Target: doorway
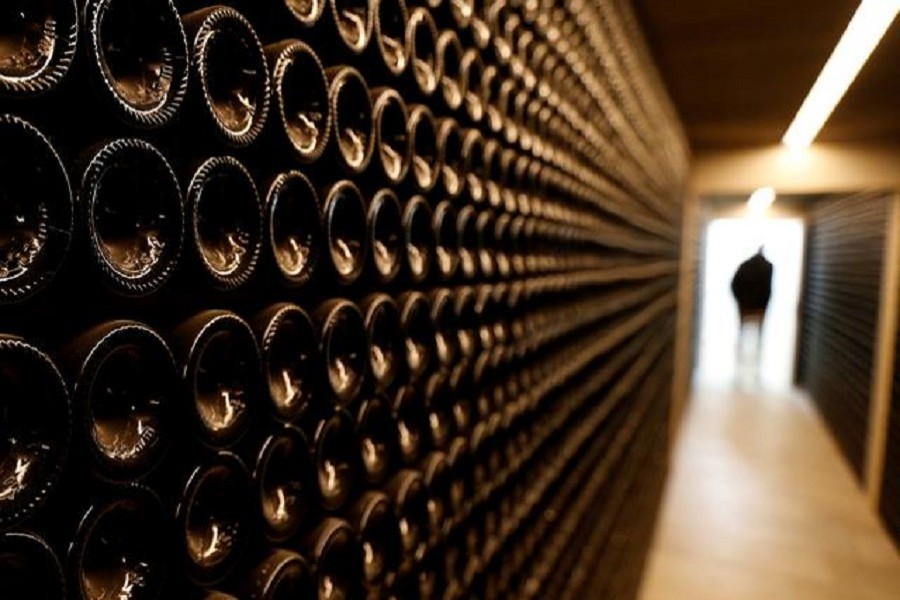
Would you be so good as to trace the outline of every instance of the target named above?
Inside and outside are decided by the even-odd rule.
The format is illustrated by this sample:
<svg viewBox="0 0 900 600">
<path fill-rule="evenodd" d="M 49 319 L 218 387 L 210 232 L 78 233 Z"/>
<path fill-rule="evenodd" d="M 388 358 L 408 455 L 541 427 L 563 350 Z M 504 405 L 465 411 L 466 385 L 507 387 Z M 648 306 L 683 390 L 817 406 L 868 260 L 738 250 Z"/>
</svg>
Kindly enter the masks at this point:
<svg viewBox="0 0 900 600">
<path fill-rule="evenodd" d="M 792 387 L 797 343 L 798 311 L 802 288 L 805 242 L 805 224 L 801 218 L 720 218 L 708 222 L 705 237 L 705 247 L 702 258 L 702 284 L 699 289 L 701 310 L 697 367 L 695 377 L 698 384 L 705 387 L 726 388 L 749 383 L 770 390 L 785 390 Z M 771 298 L 761 334 L 761 347 L 756 364 L 755 331 L 751 335 L 749 366 L 745 347 L 744 359 L 738 360 L 739 315 L 730 287 L 733 275 L 742 262 L 758 251 L 763 245 L 765 255 L 774 267 Z"/>
</svg>

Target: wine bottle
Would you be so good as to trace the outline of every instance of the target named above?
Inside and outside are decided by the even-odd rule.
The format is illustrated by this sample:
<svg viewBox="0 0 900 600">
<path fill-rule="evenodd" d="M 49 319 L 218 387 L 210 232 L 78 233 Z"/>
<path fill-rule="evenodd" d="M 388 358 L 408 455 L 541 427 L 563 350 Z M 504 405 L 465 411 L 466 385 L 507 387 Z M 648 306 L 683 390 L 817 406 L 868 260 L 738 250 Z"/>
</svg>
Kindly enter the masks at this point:
<svg viewBox="0 0 900 600">
<path fill-rule="evenodd" d="M 441 168 L 441 179 L 444 191 L 449 198 L 456 198 L 462 193 L 465 183 L 463 176 L 462 153 L 462 136 L 457 122 L 449 118 L 439 120 L 437 131 L 437 146 L 439 161 Z"/>
<path fill-rule="evenodd" d="M 398 78 L 403 75 L 409 62 L 409 49 L 405 42 L 406 29 L 409 18 L 409 14 L 404 0 L 374 0 L 374 28 L 373 33 L 377 46 L 380 62 L 392 78 Z"/>
<path fill-rule="evenodd" d="M 88 456 L 91 470 L 101 478 L 121 482 L 132 481 L 145 475 L 159 463 L 173 441 L 176 429 L 173 412 L 179 397 L 179 381 L 174 359 L 168 345 L 155 331 L 140 323 L 127 321 L 112 321 L 95 327 L 80 335 L 66 345 L 63 354 L 73 380 L 72 396 L 77 410 L 76 431 L 79 445 L 83 450 L 78 456 Z"/>
<path fill-rule="evenodd" d="M 104 283 L 118 293 L 133 296 L 150 294 L 166 283 L 176 267 L 181 251 L 184 232 L 184 204 L 178 181 L 166 158 L 149 143 L 132 138 L 117 140 L 103 145 L 93 156 L 82 177 L 80 191 L 80 207 L 86 221 L 93 260 L 101 272 Z"/>
<path fill-rule="evenodd" d="M 311 320 L 307 313 L 300 307 L 289 303 L 280 303 L 271 306 L 260 313 L 254 321 L 254 329 L 261 348 L 263 368 L 272 410 L 278 420 L 286 423 L 295 421 L 319 395 L 318 382 L 317 334 Z"/>
<path fill-rule="evenodd" d="M 260 353 L 252 329 L 243 319 L 227 311 L 209 310 L 198 314 L 179 325 L 173 333 L 173 343 L 183 387 L 184 406 L 196 437 L 204 444 L 216 448 L 233 447 L 247 432 L 264 393 Z"/>
<path fill-rule="evenodd" d="M 360 467 L 353 421 L 352 417 L 343 409 L 330 409 L 322 418 L 317 420 L 308 437 L 312 443 L 315 474 L 318 491 L 317 495 L 323 509 L 330 512 L 337 511 L 344 506 L 358 487 Z"/>
<path fill-rule="evenodd" d="M 13 115 L 0 115 L 0 136 L 5 141 L 0 148 L 0 178 L 4 182 L 0 194 L 3 208 L 0 214 L 2 237 L 0 244 L 0 303 L 20 301 L 43 289 L 53 278 L 62 265 L 69 248 L 73 225 L 73 198 L 68 176 L 59 156 L 47 138 L 37 129 L 27 122 Z"/>
<path fill-rule="evenodd" d="M 250 509 L 252 505 L 250 480 L 246 465 L 233 453 L 221 451 L 191 470 L 180 495 L 176 510 L 177 529 L 179 554 L 186 574 L 193 581 L 202 585 L 210 585 L 220 582 L 231 573 L 239 561 L 251 535 Z"/>
<path fill-rule="evenodd" d="M 463 54 L 460 64 L 461 83 L 464 106 L 469 119 L 474 123 L 480 123 L 484 116 L 483 87 L 483 82 L 485 66 L 480 54 L 476 48 L 469 48 Z"/>
<path fill-rule="evenodd" d="M 463 99 L 462 74 L 460 69 L 463 52 L 459 39 L 453 30 L 445 30 L 438 37 L 436 48 L 436 57 L 437 61 L 436 72 L 440 74 L 440 88 L 444 103 L 450 111 L 456 111 L 462 105 Z"/>
<path fill-rule="evenodd" d="M 405 179 L 410 164 L 411 144 L 406 127 L 408 115 L 405 103 L 395 89 L 382 87 L 372 90 L 375 148 L 373 165 L 377 164 L 378 178 L 383 179 L 390 185 L 398 185 Z"/>
<path fill-rule="evenodd" d="M 335 600 L 342 599 L 353 600 L 362 598 L 363 590 L 362 584 L 364 575 L 362 550 L 359 542 L 353 530 L 347 522 L 336 518 L 326 518 L 306 538 L 304 543 L 305 553 L 312 565 L 317 596 L 320 600 Z"/>
<path fill-rule="evenodd" d="M 440 201 L 434 211 L 433 222 L 433 228 L 435 239 L 435 263 L 439 274 L 443 280 L 450 280 L 455 276 L 460 262 L 457 226 L 457 215 L 452 203 L 448 200 Z"/>
<path fill-rule="evenodd" d="M 321 195 L 324 200 L 323 214 L 325 239 L 332 275 L 339 284 L 348 285 L 356 281 L 364 269 L 368 248 L 367 244 L 366 209 L 361 193 L 355 184 L 348 180 L 341 180 L 330 185 Z"/>
<path fill-rule="evenodd" d="M 421 470 L 427 493 L 427 504 L 430 538 L 428 542 L 429 546 L 435 546 L 444 538 L 449 521 L 452 479 L 449 465 L 446 455 L 440 451 L 433 451 L 422 461 Z"/>
<path fill-rule="evenodd" d="M 364 494 L 350 510 L 350 523 L 356 533 L 362 550 L 363 560 L 363 573 L 366 586 L 370 593 L 379 591 L 382 585 L 389 585 L 400 566 L 400 554 L 401 550 L 400 527 L 389 498 L 381 491 L 371 491 Z"/>
<path fill-rule="evenodd" d="M 321 375 L 331 392 L 332 401 L 339 406 L 348 406 L 357 398 L 364 384 L 368 351 L 364 318 L 359 309 L 351 301 L 340 299 L 331 299 L 320 305 L 313 314 L 318 334 L 318 351 L 321 362 Z"/>
<path fill-rule="evenodd" d="M 495 225 L 493 214 L 488 211 L 482 211 L 478 216 L 476 223 L 477 239 L 477 253 L 480 270 L 484 277 L 490 278 L 494 276 L 495 272 L 495 264 L 494 260 L 496 252 Z"/>
<path fill-rule="evenodd" d="M 438 31 L 430 12 L 425 7 L 417 7 L 411 11 L 406 28 L 405 41 L 411 64 L 411 79 L 416 90 L 424 97 L 430 97 L 438 87 L 440 75 L 437 53 Z"/>
<path fill-rule="evenodd" d="M 423 388 L 423 402 L 428 426 L 428 430 L 431 446 L 438 449 L 445 449 L 449 444 L 455 432 L 455 418 L 453 413 L 454 405 L 449 383 L 450 379 L 450 371 L 438 371 L 429 376 Z"/>
<path fill-rule="evenodd" d="M 463 166 L 466 182 L 466 190 L 473 203 L 483 202 L 487 196 L 483 179 L 485 142 L 481 133 L 476 129 L 468 129 L 463 137 L 462 154 Z"/>
<path fill-rule="evenodd" d="M 404 338 L 407 374 L 410 380 L 419 380 L 427 373 L 432 364 L 434 353 L 434 329 L 430 314 L 430 308 L 427 296 L 418 291 L 402 293 L 397 299 L 397 303 L 400 309 L 400 320 Z"/>
<path fill-rule="evenodd" d="M 251 23 L 237 10 L 224 6 L 212 6 L 186 15 L 183 19 L 191 51 L 196 98 L 200 100 L 201 111 L 212 124 L 213 133 L 222 141 L 232 146 L 243 147 L 253 143 L 263 130 L 269 112 L 270 83 L 267 62 L 261 43 Z"/>
<path fill-rule="evenodd" d="M 422 196 L 415 196 L 407 202 L 403 215 L 405 255 L 408 273 L 413 282 L 420 283 L 426 280 L 430 273 L 436 246 L 433 227 L 433 214 L 428 204 Z"/>
<path fill-rule="evenodd" d="M 11 531 L 0 534 L 0 596 L 6 600 L 58 600 L 65 597 L 66 593 L 65 579 L 62 567 L 57 556 L 45 540 L 31 533 L 15 531 Z"/>
<path fill-rule="evenodd" d="M 372 267 L 376 280 L 380 283 L 388 283 L 394 280 L 400 271 L 403 246 L 402 216 L 399 201 L 395 193 L 388 188 L 384 188 L 376 193 L 370 203 L 367 216 L 369 244 Z"/>
<path fill-rule="evenodd" d="M 367 83 L 358 70 L 349 66 L 335 66 L 327 68 L 329 106 L 333 121 L 332 134 L 333 154 L 339 166 L 350 175 L 357 175 L 363 172 L 370 163 L 375 145 L 372 101 Z"/>
<path fill-rule="evenodd" d="M 409 108 L 409 118 L 407 122 L 407 132 L 412 145 L 411 156 L 410 178 L 414 188 L 421 193 L 426 193 L 432 190 L 437 183 L 440 173 L 440 165 L 437 144 L 437 131 L 435 119 L 430 110 L 425 105 L 414 105 Z"/>
<path fill-rule="evenodd" d="M 160 127 L 170 122 L 178 112 L 187 92 L 189 76 L 189 54 L 186 35 L 173 0 L 87 0 L 84 9 L 84 25 L 89 65 L 103 97 L 113 108 L 116 115 L 130 125 L 146 128 Z"/>
<path fill-rule="evenodd" d="M 358 443 L 363 475 L 367 484 L 371 486 L 381 485 L 393 467 L 396 454 L 396 438 L 390 405 L 382 398 L 377 395 L 362 401 L 359 408 L 356 421 L 356 436 Z"/>
<path fill-rule="evenodd" d="M 399 526 L 402 552 L 407 560 L 415 560 L 423 556 L 430 533 L 427 489 L 420 473 L 411 469 L 404 469 L 397 473 L 386 486 L 386 492 L 392 501 Z"/>
<path fill-rule="evenodd" d="M 415 465 L 427 449 L 428 425 L 427 420 L 428 416 L 419 390 L 413 385 L 404 385 L 396 392 L 392 406 L 398 456 L 403 464 L 410 465 Z"/>
<path fill-rule="evenodd" d="M 474 493 L 471 483 L 473 465 L 468 440 L 464 437 L 456 437 L 451 443 L 447 452 L 447 456 L 450 472 L 450 503 L 448 509 L 453 522 L 457 522 L 465 516 L 472 502 Z"/>
<path fill-rule="evenodd" d="M 477 223 L 478 213 L 473 205 L 467 205 L 457 214 L 457 233 L 459 264 L 464 278 L 471 279 L 478 277 L 480 266 L 478 254 L 478 236 Z"/>
<path fill-rule="evenodd" d="M 503 82 L 503 77 L 496 64 L 487 64 L 482 77 L 482 104 L 484 108 L 487 126 L 490 131 L 494 133 L 498 133 L 502 131 L 503 124 L 501 115 L 496 103 L 500 93 L 500 89 Z"/>
<path fill-rule="evenodd" d="M 290 426 L 279 430 L 264 441 L 257 457 L 255 467 L 252 475 L 259 512 L 262 516 L 265 535 L 270 542 L 281 543 L 291 539 L 307 524 L 308 517 L 318 501 L 311 452 L 307 439 L 299 429 Z"/>
<path fill-rule="evenodd" d="M 27 0 L 14 0 L 7 3 L 0 11 L 0 22 L 4 23 L 0 56 L 0 95 L 18 98 L 32 97 L 53 90 L 67 73 L 73 61 L 77 46 L 78 30 L 77 0 L 37 3 Z"/>
<path fill-rule="evenodd" d="M 241 598 L 248 600 L 285 600 L 293 598 L 314 598 L 315 588 L 310 567 L 306 560 L 299 554 L 287 549 L 273 549 L 245 575 L 237 587 Z M 233 596 L 227 596 L 226 600 L 230 600 Z"/>
<path fill-rule="evenodd" d="M 288 287 L 296 288 L 308 283 L 316 271 L 324 241 L 319 200 L 315 189 L 307 177 L 299 171 L 293 170 L 278 174 L 270 183 L 266 196 L 265 223 L 265 244 L 275 266 L 278 279 Z"/>
<path fill-rule="evenodd" d="M 472 16 L 469 26 L 471 34 L 476 46 L 481 50 L 485 50 L 490 45 L 491 33 L 485 20 L 487 5 L 487 0 L 473 0 Z"/>
<path fill-rule="evenodd" d="M 55 488 L 63 468 L 69 448 L 71 421 L 69 397 L 62 377 L 51 359 L 41 351 L 22 339 L 0 334 L 0 394 L 4 399 L 0 409 L 0 426 L 2 449 L 0 456 L 0 528 L 5 529 L 23 522 L 40 507 Z"/>
<path fill-rule="evenodd" d="M 372 376 L 374 390 L 383 392 L 389 389 L 401 375 L 404 362 L 404 343 L 398 307 L 391 297 L 382 293 L 375 293 L 365 298 L 361 305 L 363 312 L 368 344 L 369 370 Z"/>
<path fill-rule="evenodd" d="M 339 41 L 340 51 L 353 56 L 358 56 L 364 53 L 372 37 L 374 24 L 373 3 L 369 0 L 328 0 L 331 16 L 331 22 L 336 30 L 336 36 L 327 35 L 327 44 L 333 44 L 335 40 Z"/>
<path fill-rule="evenodd" d="M 490 206 L 496 208 L 500 207 L 503 199 L 500 185 L 502 181 L 503 170 L 502 165 L 503 146 L 495 139 L 491 139 L 485 144 L 482 159 L 483 163 L 481 166 L 482 180 L 485 193 L 485 198 Z"/>
<path fill-rule="evenodd" d="M 435 357 L 443 370 L 449 370 L 456 362 L 459 356 L 459 349 L 458 326 L 454 303 L 455 298 L 450 290 L 445 288 L 439 288 L 430 293 L 430 297 L 432 328 L 435 334 Z"/>
<path fill-rule="evenodd" d="M 169 575 L 171 518 L 166 513 L 158 496 L 147 488 L 131 485 L 102 494 L 102 499 L 91 503 L 80 519 L 75 537 L 69 548 L 67 561 L 72 597 L 89 599 L 126 597 L 159 598 Z"/>
<path fill-rule="evenodd" d="M 255 272 L 262 244 L 263 215 L 260 197 L 252 177 L 245 167 L 235 158 L 225 156 L 206 159 L 195 172 L 190 182 L 187 193 L 192 237 L 202 270 L 219 289 L 230 290 L 245 284 Z"/>
<path fill-rule="evenodd" d="M 314 162 L 322 156 L 330 138 L 333 118 L 329 103 L 329 93 L 328 82 L 324 69 L 316 52 L 306 44 L 296 39 L 288 39 L 265 47 L 272 83 L 273 118 L 269 119 L 269 128 L 272 132 L 271 136 L 295 158 L 305 165 Z"/>
</svg>

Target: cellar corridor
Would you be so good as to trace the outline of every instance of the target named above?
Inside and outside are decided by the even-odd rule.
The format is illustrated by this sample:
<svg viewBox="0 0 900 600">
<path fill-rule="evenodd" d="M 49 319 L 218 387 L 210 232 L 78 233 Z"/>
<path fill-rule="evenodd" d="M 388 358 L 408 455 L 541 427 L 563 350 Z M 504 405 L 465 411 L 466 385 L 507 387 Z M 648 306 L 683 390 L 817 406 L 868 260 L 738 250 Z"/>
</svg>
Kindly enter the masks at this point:
<svg viewBox="0 0 900 600">
<path fill-rule="evenodd" d="M 799 392 L 735 391 L 709 385 L 699 386 L 689 407 L 673 457 L 665 500 L 643 584 L 641 600 L 881 600 L 896 599 L 900 584 L 900 558 L 876 517 L 806 395 Z"/>
</svg>

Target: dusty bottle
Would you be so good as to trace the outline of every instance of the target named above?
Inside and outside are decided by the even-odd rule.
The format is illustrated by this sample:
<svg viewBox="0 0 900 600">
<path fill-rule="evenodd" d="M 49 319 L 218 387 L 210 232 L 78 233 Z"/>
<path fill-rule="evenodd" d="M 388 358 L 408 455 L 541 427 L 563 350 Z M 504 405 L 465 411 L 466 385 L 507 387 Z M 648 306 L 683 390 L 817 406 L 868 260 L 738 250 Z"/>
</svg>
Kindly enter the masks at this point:
<svg viewBox="0 0 900 600">
<path fill-rule="evenodd" d="M 0 337 L 0 390 L 4 399 L 0 414 L 0 496 L 0 528 L 7 528 L 22 522 L 43 504 L 55 487 L 63 468 L 68 451 L 71 431 L 70 401 L 62 377 L 54 364 L 47 355 L 22 339 L 5 335 Z"/>
<path fill-rule="evenodd" d="M 173 345 L 182 382 L 183 403 L 188 421 L 193 424 L 194 434 L 201 443 L 216 448 L 226 448 L 235 444 L 246 434 L 259 407 L 264 388 L 262 377 L 260 353 L 251 327 L 237 315 L 226 311 L 209 310 L 196 315 L 178 326 L 173 333 Z"/>
<path fill-rule="evenodd" d="M 360 404 L 356 421 L 356 437 L 359 445 L 360 463 L 362 467 L 362 473 L 368 486 L 376 486 L 382 484 L 392 469 L 396 454 L 396 441 L 390 405 L 378 395 L 365 400 Z"/>
<path fill-rule="evenodd" d="M 370 254 L 372 269 L 378 282 L 385 283 L 393 281 L 401 269 L 403 244 L 402 217 L 399 201 L 395 193 L 389 189 L 385 188 L 377 192 L 370 202 L 367 217 Z"/>
<path fill-rule="evenodd" d="M 193 245 L 202 269 L 217 288 L 227 290 L 242 286 L 252 277 L 256 269 L 262 244 L 263 231 L 263 208 L 254 180 L 245 167 L 236 159 L 226 156 L 207 159 L 195 172 L 188 187 L 187 196 Z"/>
<path fill-rule="evenodd" d="M 177 178 L 165 157 L 151 145 L 141 140 L 131 138 L 117 140 L 104 145 L 93 156 L 82 177 L 80 189 L 80 205 L 86 222 L 92 255 L 105 283 L 118 293 L 134 296 L 146 295 L 157 290 L 168 281 L 180 257 L 184 232 L 184 203 Z"/>
<path fill-rule="evenodd" d="M 409 17 L 405 0 L 374 0 L 374 27 L 373 34 L 377 47 L 380 60 L 390 77 L 399 77 L 403 75 L 409 63 L 409 50 L 405 42 L 406 27 Z"/>
<path fill-rule="evenodd" d="M 19 301 L 44 288 L 60 268 L 69 249 L 73 225 L 73 198 L 68 176 L 59 156 L 49 141 L 39 130 L 20 118 L 10 115 L 0 115 L 0 135 L 5 140 L 0 150 L 0 178 L 4 183 L 1 191 L 0 228 L 0 303 Z"/>
<path fill-rule="evenodd" d="M 375 146 L 373 166 L 377 165 L 379 178 L 383 178 L 389 185 L 397 185 L 405 179 L 410 164 L 411 144 L 406 127 L 408 115 L 405 103 L 397 91 L 391 88 L 376 88 L 373 92 L 373 111 Z"/>
<path fill-rule="evenodd" d="M 168 345 L 154 330 L 140 323 L 127 321 L 112 321 L 92 328 L 68 343 L 63 352 L 67 365 L 73 374 L 72 394 L 77 408 L 76 431 L 81 454 L 89 456 L 89 467 L 99 477 L 121 482 L 130 481 L 143 476 L 157 465 L 169 448 L 175 436 L 174 410 L 179 398 L 179 381 L 174 359 Z"/>
<path fill-rule="evenodd" d="M 340 167 L 350 175 L 358 175 L 366 169 L 372 157 L 375 146 L 372 99 L 365 79 L 355 68 L 348 66 L 337 66 L 326 69 L 329 85 L 329 106 L 333 121 L 332 134 L 332 153 Z"/>
<path fill-rule="evenodd" d="M 281 543 L 291 539 L 307 524 L 308 516 L 317 504 L 318 498 L 310 447 L 304 434 L 297 428 L 285 427 L 267 438 L 260 449 L 252 475 L 256 507 L 261 515 L 265 536 L 270 542 Z"/>
<path fill-rule="evenodd" d="M 178 112 L 187 93 L 189 74 L 189 54 L 186 36 L 177 10 L 172 0 L 87 0 L 84 10 L 84 34 L 87 44 L 88 60 L 94 78 L 104 99 L 110 103 L 118 117 L 131 125 L 148 128 L 159 127 L 171 121 Z"/>
<path fill-rule="evenodd" d="M 197 90 L 194 96 L 202 99 L 201 111 L 211 123 L 216 136 L 229 145 L 242 147 L 253 143 L 264 129 L 269 110 L 270 84 L 267 62 L 259 39 L 251 23 L 235 9 L 224 6 L 213 6 L 184 16 L 183 21 L 187 32 L 192 55 L 193 77 Z"/>
<path fill-rule="evenodd" d="M 308 562 L 298 553 L 285 549 L 273 549 L 243 577 L 241 583 L 237 586 L 240 597 L 249 600 L 287 600 L 293 598 L 313 598 L 315 591 L 314 583 Z M 226 600 L 230 600 L 232 596 L 227 596 Z"/>
<path fill-rule="evenodd" d="M 457 214 L 453 204 L 448 200 L 440 202 L 434 210 L 433 223 L 433 228 L 435 240 L 435 264 L 438 272 L 443 280 L 448 280 L 453 278 L 457 271 L 460 260 L 458 251 Z"/>
<path fill-rule="evenodd" d="M 369 0 L 328 0 L 328 7 L 330 14 L 331 31 L 322 37 L 323 42 L 335 49 L 336 54 L 345 53 L 355 57 L 364 53 L 373 35 L 374 18 L 373 3 Z M 333 37 L 331 32 L 338 34 Z"/>
<path fill-rule="evenodd" d="M 367 366 L 368 349 L 364 319 L 359 309 L 351 301 L 340 299 L 333 299 L 325 302 L 318 307 L 313 314 L 318 334 L 318 353 L 321 366 L 321 377 L 330 390 L 332 401 L 339 406 L 349 406 L 358 396 L 364 383 Z"/>
<path fill-rule="evenodd" d="M 427 489 L 420 473 L 414 470 L 407 469 L 398 472 L 386 487 L 386 492 L 392 501 L 399 526 L 402 552 L 405 558 L 414 560 L 423 556 L 430 533 Z"/>
<path fill-rule="evenodd" d="M 439 85 L 440 73 L 437 52 L 438 32 L 433 19 L 429 11 L 422 7 L 417 7 L 411 11 L 406 28 L 405 42 L 411 65 L 411 73 L 410 77 L 415 87 L 422 96 L 429 97 L 433 94 Z"/>
<path fill-rule="evenodd" d="M 484 116 L 483 85 L 485 66 L 480 54 L 476 49 L 470 48 L 464 52 L 461 61 L 460 67 L 463 102 L 468 118 L 475 123 L 480 123 Z"/>
<path fill-rule="evenodd" d="M 329 103 L 328 81 L 324 69 L 316 52 L 302 41 L 289 39 L 265 47 L 271 75 L 273 93 L 272 98 L 272 115 L 268 122 L 272 137 L 294 157 L 302 163 L 309 164 L 319 159 L 325 151 L 331 135 L 332 115 Z"/>
<path fill-rule="evenodd" d="M 438 157 L 441 168 L 441 179 L 443 190 L 449 198 L 456 198 L 461 194 L 465 186 L 465 180 L 463 176 L 462 141 L 461 131 L 456 121 L 448 118 L 439 121 L 437 132 L 437 143 Z"/>
<path fill-rule="evenodd" d="M 441 93 L 444 103 L 450 111 L 456 111 L 463 104 L 463 87 L 462 74 L 460 69 L 463 52 L 459 39 L 453 30 L 445 30 L 439 35 L 436 46 L 437 62 L 436 72 L 440 74 L 440 85 Z"/>
<path fill-rule="evenodd" d="M 328 187 L 321 195 L 324 202 L 323 210 L 324 234 L 327 251 L 325 254 L 329 259 L 332 275 L 339 284 L 348 285 L 356 281 L 363 271 L 368 251 L 366 219 L 366 208 L 359 188 L 349 180 L 341 180 Z"/>
<path fill-rule="evenodd" d="M 75 55 L 78 35 L 78 10 L 76 0 L 67 0 L 56 2 L 34 2 L 27 0 L 16 0 L 6 3 L 0 11 L 0 21 L 2 25 L 2 50 L 0 54 L 0 95 L 21 98 L 43 94 L 55 88 L 67 73 Z"/>
<path fill-rule="evenodd" d="M 278 420 L 287 423 L 297 420 L 318 396 L 318 364 L 316 331 L 308 314 L 301 307 L 288 303 L 281 303 L 270 306 L 254 318 L 254 329 L 260 345 L 263 367 L 271 409 Z"/>
<path fill-rule="evenodd" d="M 368 369 L 371 374 L 374 389 L 378 392 L 384 392 L 392 386 L 401 374 L 404 361 L 404 344 L 398 307 L 390 296 L 382 293 L 375 293 L 365 298 L 360 305 L 363 313 L 368 343 Z"/>
<path fill-rule="evenodd" d="M 292 170 L 277 175 L 270 184 L 266 195 L 264 245 L 274 264 L 278 279 L 289 287 L 299 287 L 309 282 L 315 273 L 324 244 L 319 200 L 315 189 L 307 177 L 299 171 Z"/>
<path fill-rule="evenodd" d="M 413 282 L 419 283 L 427 279 L 431 271 L 435 253 L 435 242 L 433 226 L 433 214 L 430 207 L 422 196 L 416 196 L 407 201 L 403 216 L 405 256 L 408 274 Z"/>
<path fill-rule="evenodd" d="M 394 396 L 392 407 L 393 415 L 393 423 L 396 439 L 397 455 L 402 465 L 415 465 L 426 451 L 429 431 L 428 416 L 420 393 L 417 387 L 413 385 L 404 385 L 398 389 Z"/>
<path fill-rule="evenodd" d="M 411 142 L 411 163 L 408 177 L 411 181 L 414 189 L 421 193 L 430 192 L 436 184 L 440 175 L 440 159 L 437 146 L 437 126 L 433 114 L 425 105 L 415 105 L 410 107 L 407 125 L 407 133 Z"/>
<path fill-rule="evenodd" d="M 363 495 L 350 511 L 350 522 L 359 540 L 363 556 L 363 574 L 367 589 L 376 590 L 391 581 L 400 566 L 400 528 L 390 500 L 385 494 L 379 491 L 371 491 Z"/>
<path fill-rule="evenodd" d="M 404 338 L 407 374 L 410 380 L 417 380 L 424 376 L 432 365 L 434 357 L 434 330 L 430 315 L 430 306 L 427 296 L 419 292 L 406 292 L 397 297 L 397 303 L 400 309 L 400 320 Z"/>
<path fill-rule="evenodd" d="M 327 518 L 321 522 L 317 528 L 308 534 L 303 544 L 305 554 L 313 566 L 314 583 L 318 598 L 322 600 L 355 599 L 361 598 L 363 593 L 363 559 L 359 541 L 348 523 L 337 518 Z"/>
<path fill-rule="evenodd" d="M 325 511 L 336 511 L 342 508 L 359 486 L 359 464 L 352 417 L 345 410 L 333 409 L 317 422 L 309 438 L 312 444 L 314 466 L 320 504 Z"/>
<path fill-rule="evenodd" d="M 0 597 L 9 600 L 57 600 L 66 596 L 66 588 L 64 574 L 59 559 L 44 539 L 30 533 L 12 531 L 0 534 Z"/>
<path fill-rule="evenodd" d="M 68 551 L 67 564 L 71 572 L 69 577 L 73 597 L 91 599 L 126 597 L 159 598 L 169 575 L 169 561 L 171 517 L 167 515 L 158 496 L 148 489 L 133 485 L 112 490 L 91 503 L 80 519 L 75 537 Z"/>
<path fill-rule="evenodd" d="M 191 470 L 181 491 L 176 509 L 177 533 L 176 545 L 186 573 L 191 580 L 204 586 L 220 582 L 230 574 L 240 559 L 250 537 L 252 524 L 249 511 L 252 505 L 250 479 L 246 466 L 237 456 L 228 452 L 219 452 Z"/>
</svg>

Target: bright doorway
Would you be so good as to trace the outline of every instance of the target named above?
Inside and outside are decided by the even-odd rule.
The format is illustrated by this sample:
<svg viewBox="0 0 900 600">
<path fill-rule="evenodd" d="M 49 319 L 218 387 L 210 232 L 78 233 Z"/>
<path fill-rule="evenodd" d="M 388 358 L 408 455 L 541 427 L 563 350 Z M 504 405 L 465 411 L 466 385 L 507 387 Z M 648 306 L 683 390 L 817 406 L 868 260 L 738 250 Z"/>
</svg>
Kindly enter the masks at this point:
<svg viewBox="0 0 900 600">
<path fill-rule="evenodd" d="M 803 220 L 798 218 L 724 218 L 710 221 L 707 226 L 702 269 L 703 277 L 696 379 L 698 384 L 705 387 L 733 387 L 747 384 L 747 364 L 738 365 L 738 348 L 739 318 L 736 304 L 731 291 L 731 280 L 740 264 L 755 253 L 761 245 L 765 247 L 765 255 L 774 267 L 772 293 L 762 332 L 762 345 L 759 363 L 751 377 L 753 385 L 771 390 L 789 389 L 793 384 L 798 324 L 798 309 L 801 296 L 804 263 L 805 229 Z"/>
</svg>

